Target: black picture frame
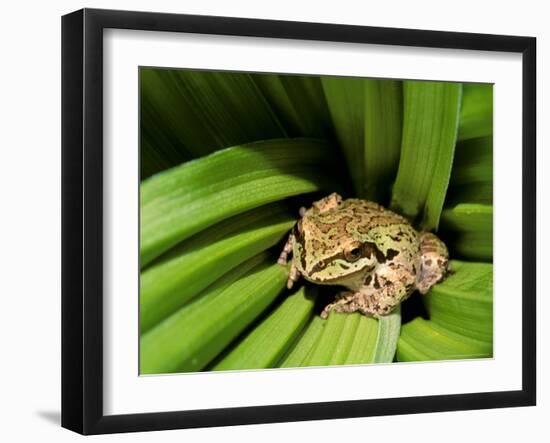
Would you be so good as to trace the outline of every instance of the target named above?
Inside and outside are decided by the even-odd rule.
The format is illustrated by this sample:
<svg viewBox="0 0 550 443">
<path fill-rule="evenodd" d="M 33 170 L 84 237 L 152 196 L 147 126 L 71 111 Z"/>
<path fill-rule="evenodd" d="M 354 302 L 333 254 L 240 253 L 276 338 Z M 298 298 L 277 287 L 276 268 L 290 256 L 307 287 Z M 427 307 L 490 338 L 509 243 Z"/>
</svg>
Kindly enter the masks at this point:
<svg viewBox="0 0 550 443">
<path fill-rule="evenodd" d="M 157 13 L 83 9 L 64 16 L 62 20 L 62 426 L 83 434 L 92 434 L 295 421 L 536 405 L 536 113 L 536 38 L 509 36 L 266 20 Z M 523 73 L 522 136 L 523 172 L 522 355 L 522 389 L 514 391 L 295 404 L 106 416 L 103 412 L 103 338 L 102 334 L 103 246 L 103 146 L 102 78 L 103 74 L 103 31 L 109 28 L 308 40 L 508 52 L 522 54 Z"/>
</svg>

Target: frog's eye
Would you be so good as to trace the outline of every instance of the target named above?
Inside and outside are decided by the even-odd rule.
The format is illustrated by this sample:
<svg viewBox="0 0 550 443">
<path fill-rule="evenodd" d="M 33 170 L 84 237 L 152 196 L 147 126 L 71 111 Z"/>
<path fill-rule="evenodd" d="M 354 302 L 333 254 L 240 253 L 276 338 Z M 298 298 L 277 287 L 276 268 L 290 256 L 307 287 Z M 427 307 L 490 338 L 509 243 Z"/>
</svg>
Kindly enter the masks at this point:
<svg viewBox="0 0 550 443">
<path fill-rule="evenodd" d="M 344 253 L 346 260 L 352 262 L 358 260 L 362 255 L 362 248 L 360 243 L 354 243 L 348 247 Z"/>
</svg>

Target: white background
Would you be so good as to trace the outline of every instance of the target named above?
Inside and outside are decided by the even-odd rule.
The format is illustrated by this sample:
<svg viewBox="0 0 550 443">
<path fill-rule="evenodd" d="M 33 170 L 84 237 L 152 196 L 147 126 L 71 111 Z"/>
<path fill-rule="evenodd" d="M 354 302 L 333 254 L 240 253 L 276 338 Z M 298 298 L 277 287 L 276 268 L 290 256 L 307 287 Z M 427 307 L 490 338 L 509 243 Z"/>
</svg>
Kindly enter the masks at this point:
<svg viewBox="0 0 550 443">
<path fill-rule="evenodd" d="M 521 389 L 521 321 L 509 322 L 516 317 L 522 298 L 505 296 L 521 293 L 521 280 L 508 278 L 517 272 L 517 264 L 510 256 L 521 256 L 521 242 L 509 242 L 509 229 L 521 230 L 521 148 L 521 82 L 522 68 L 520 55 L 465 51 L 304 42 L 120 30 L 110 30 L 104 33 L 104 231 L 107 239 L 104 243 L 104 379 L 107 385 L 104 398 L 104 414 L 117 414 L 278 404 L 514 390 Z M 278 70 L 285 72 L 466 81 L 494 83 L 494 162 L 495 212 L 494 291 L 497 295 L 494 312 L 494 359 L 484 360 L 286 370 L 188 374 L 147 377 L 137 377 L 138 345 L 138 312 L 136 308 L 138 289 L 138 177 L 138 66 L 159 66 L 272 72 Z M 366 378 L 377 383 L 365 383 Z"/>
<path fill-rule="evenodd" d="M 1 165 L 0 184 L 2 208 L 0 222 L 0 293 L 3 301 L 0 325 L 0 414 L 1 419 L 0 434 L 5 441 L 71 441 L 83 438 L 58 427 L 60 380 L 60 187 L 60 15 L 82 6 L 235 16 L 478 32 L 529 35 L 538 36 L 539 153 L 545 134 L 541 123 L 550 119 L 543 111 L 550 102 L 547 90 L 543 90 L 541 79 L 549 73 L 548 63 L 550 31 L 547 27 L 548 12 L 543 10 L 543 2 L 530 1 L 514 2 L 511 8 L 503 2 L 463 1 L 459 3 L 432 1 L 377 2 L 373 3 L 340 0 L 329 4 L 295 0 L 275 2 L 204 0 L 194 2 L 90 1 L 86 3 L 74 1 L 14 2 L 4 5 L 2 12 L 0 90 Z M 539 406 L 504 410 L 430 414 L 178 431 L 97 437 L 93 440 L 162 441 L 259 441 L 297 440 L 304 438 L 326 441 L 345 438 L 405 440 L 409 442 L 454 442 L 490 440 L 510 441 L 535 437 L 534 442 L 548 437 L 547 417 L 550 413 L 550 386 L 543 375 L 550 370 L 548 344 L 550 329 L 542 314 L 548 311 L 549 302 L 539 297 Z M 548 256 L 540 251 L 549 246 L 548 234 L 539 229 L 539 273 L 548 267 Z M 539 195 L 548 195 L 548 180 L 542 179 L 541 168 L 549 169 L 547 157 L 539 159 Z M 549 225 L 548 208 L 540 206 L 539 211 L 539 226 Z M 539 294 L 549 293 L 550 286 L 539 278 Z M 512 238 L 519 238 L 520 233 L 511 233 Z"/>
</svg>

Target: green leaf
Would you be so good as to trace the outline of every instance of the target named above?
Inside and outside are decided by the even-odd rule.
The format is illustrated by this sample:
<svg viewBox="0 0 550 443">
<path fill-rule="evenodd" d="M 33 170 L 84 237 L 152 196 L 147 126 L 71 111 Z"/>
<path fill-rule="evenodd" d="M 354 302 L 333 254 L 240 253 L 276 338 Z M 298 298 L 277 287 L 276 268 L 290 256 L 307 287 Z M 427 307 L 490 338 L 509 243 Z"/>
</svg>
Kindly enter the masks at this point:
<svg viewBox="0 0 550 443">
<path fill-rule="evenodd" d="M 228 219 L 196 235 L 175 248 L 141 273 L 140 286 L 140 330 L 144 332 L 186 303 L 215 280 L 226 272 L 249 258 L 270 247 L 282 239 L 296 221 L 283 204 L 272 204 Z"/>
<path fill-rule="evenodd" d="M 303 366 L 317 366 L 340 365 L 354 363 L 372 363 L 375 352 L 375 346 L 377 338 L 378 323 L 375 319 L 367 317 L 358 313 L 348 314 L 343 314 L 332 312 L 326 321 L 327 323 Z"/>
<path fill-rule="evenodd" d="M 454 274 L 440 284 L 434 286 L 432 290 L 424 299 L 424 303 L 432 321 L 450 330 L 471 338 L 491 343 L 492 339 L 493 313 L 492 290 L 493 284 L 493 265 L 485 263 L 461 262 L 455 260 L 450 263 Z"/>
<path fill-rule="evenodd" d="M 332 133 L 331 120 L 319 77 L 309 76 L 263 74 L 251 74 L 252 78 L 266 98 L 271 107 L 285 128 L 290 137 L 303 137 L 330 138 Z"/>
<path fill-rule="evenodd" d="M 492 294 L 492 264 L 452 261 L 450 266 L 454 273 L 441 283 L 433 287 L 429 294 L 423 297 L 430 319 L 426 320 L 419 317 L 402 326 L 397 352 L 397 361 L 440 360 L 491 357 L 492 353 L 493 325 L 492 317 L 493 313 Z"/>
<path fill-rule="evenodd" d="M 142 267 L 179 242 L 221 220 L 261 205 L 291 196 L 314 191 L 324 188 L 332 192 L 336 186 L 329 176 L 338 173 L 338 162 L 332 156 L 331 148 L 326 142 L 308 139 L 284 139 L 260 142 L 226 149 L 166 171 L 142 182 L 140 189 L 141 229 L 140 257 Z"/>
<path fill-rule="evenodd" d="M 398 212 L 419 223 L 420 227 L 425 230 L 432 230 L 437 228 L 451 174 L 457 131 L 461 94 L 461 85 L 456 83 L 404 81 L 404 118 L 401 154 L 397 176 L 393 189 L 391 207 Z"/>
<path fill-rule="evenodd" d="M 327 322 L 316 315 L 309 324 L 305 328 L 301 336 L 280 363 L 280 367 L 284 368 L 304 366 L 304 362 L 308 359 L 311 352 L 314 347 L 317 340 L 321 334 L 323 329 Z"/>
<path fill-rule="evenodd" d="M 371 363 L 376 361 L 380 362 L 384 362 L 385 353 L 392 353 L 386 362 L 392 361 L 395 350 L 395 345 L 397 338 L 395 336 L 393 351 L 388 352 L 381 349 L 377 350 L 377 344 L 387 341 L 384 337 L 380 337 L 380 323 L 373 319 L 359 314 L 351 314 L 360 317 L 355 320 L 357 324 L 357 328 L 352 338 L 352 342 L 343 364 L 358 364 Z"/>
<path fill-rule="evenodd" d="M 463 203 L 444 210 L 441 219 L 441 225 L 442 235 L 453 253 L 453 255 L 475 260 L 491 261 L 493 254 L 493 209 L 492 205 L 473 204 Z"/>
<path fill-rule="evenodd" d="M 402 114 L 402 82 L 398 81 L 326 77 L 321 79 L 338 139 L 345 155 L 352 177 L 357 196 L 373 200 L 380 201 L 387 195 L 389 185 L 393 180 L 398 166 L 401 142 Z"/>
<path fill-rule="evenodd" d="M 446 205 L 464 202 L 473 203 L 492 204 L 493 200 L 493 144 L 492 137 L 484 137 L 466 140 L 458 143 L 456 149 L 455 157 L 447 201 Z"/>
<path fill-rule="evenodd" d="M 298 292 L 290 296 L 242 340 L 211 369 L 215 371 L 249 369 L 272 368 L 276 365 L 310 319 L 313 313 L 314 299 L 311 295 L 307 296 L 303 286 Z"/>
<path fill-rule="evenodd" d="M 465 83 L 463 86 L 463 94 L 458 135 L 458 140 L 464 140 L 479 137 L 483 137 L 492 135 L 493 115 L 493 84 L 481 84 Z"/>
<path fill-rule="evenodd" d="M 364 130 L 365 144 L 364 149 L 365 153 L 366 187 L 365 198 L 376 201 L 386 201 L 389 196 L 389 190 L 397 171 L 400 155 L 403 118 L 403 89 L 401 81 L 381 80 L 364 80 L 365 94 L 365 126 Z"/>
<path fill-rule="evenodd" d="M 357 328 L 359 323 L 360 314 L 339 314 L 334 312 L 329 314 L 326 325 L 323 330 L 304 365 L 307 366 L 323 366 L 343 364 L 351 346 Z"/>
<path fill-rule="evenodd" d="M 399 306 L 390 314 L 379 318 L 377 341 L 375 347 L 375 352 L 373 362 L 378 363 L 384 363 L 391 362 L 395 356 L 401 325 L 401 307 Z"/>
<path fill-rule="evenodd" d="M 285 137 L 287 134 L 249 74 L 241 73 L 196 71 L 150 68 L 140 68 L 140 105 L 142 138 L 148 141 L 141 146 L 142 159 L 141 164 L 142 178 L 166 168 L 177 165 L 192 158 L 206 155 L 218 149 L 264 139 Z M 156 156 L 158 161 L 149 162 L 152 156 Z"/>
<path fill-rule="evenodd" d="M 259 262 L 266 257 L 262 255 L 242 265 L 206 291 L 193 302 L 179 310 L 141 337 L 140 360 L 140 374 L 154 374 L 176 372 L 192 372 L 201 370 L 229 344 L 271 304 L 284 287 L 287 275 L 286 268 L 277 264 L 271 264 L 271 260 Z"/>
<path fill-rule="evenodd" d="M 455 333 L 437 324 L 418 317 L 403 327 L 405 331 L 400 338 L 397 353 L 397 357 L 398 361 L 419 361 L 442 360 L 484 358 L 492 357 L 492 344 L 482 341 L 471 339 L 463 335 Z"/>
</svg>

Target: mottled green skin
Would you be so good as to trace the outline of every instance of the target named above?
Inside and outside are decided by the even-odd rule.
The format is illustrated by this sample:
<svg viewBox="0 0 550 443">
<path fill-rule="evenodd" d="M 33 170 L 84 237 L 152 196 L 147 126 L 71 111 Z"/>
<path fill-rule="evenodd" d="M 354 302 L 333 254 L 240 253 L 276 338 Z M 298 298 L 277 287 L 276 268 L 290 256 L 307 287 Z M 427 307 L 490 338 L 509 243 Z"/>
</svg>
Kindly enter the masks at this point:
<svg viewBox="0 0 550 443">
<path fill-rule="evenodd" d="M 331 309 L 340 312 L 361 312 L 365 314 L 377 316 L 388 314 L 416 289 L 423 293 L 447 275 L 448 257 L 447 247 L 433 234 L 417 232 L 405 218 L 373 202 L 359 199 L 343 199 L 337 194 L 333 194 L 313 204 L 311 208 L 301 211 L 302 217 L 297 223 L 281 256 L 280 262 L 285 264 L 287 253 L 292 252 L 293 256 L 289 280 L 289 288 L 301 274 L 306 280 L 319 284 L 341 285 L 350 290 L 339 294 L 334 302 L 326 307 L 321 316 L 326 317 Z"/>
</svg>

